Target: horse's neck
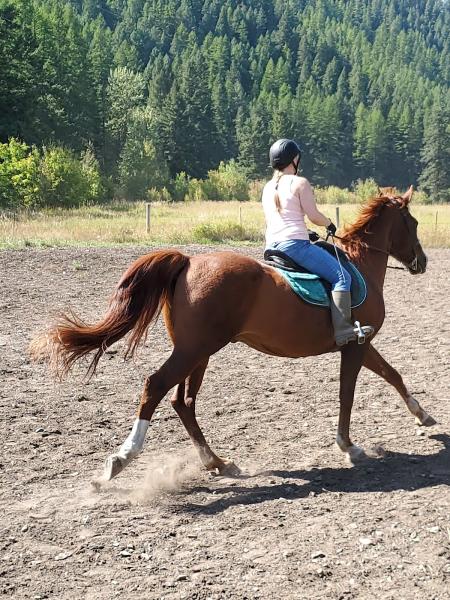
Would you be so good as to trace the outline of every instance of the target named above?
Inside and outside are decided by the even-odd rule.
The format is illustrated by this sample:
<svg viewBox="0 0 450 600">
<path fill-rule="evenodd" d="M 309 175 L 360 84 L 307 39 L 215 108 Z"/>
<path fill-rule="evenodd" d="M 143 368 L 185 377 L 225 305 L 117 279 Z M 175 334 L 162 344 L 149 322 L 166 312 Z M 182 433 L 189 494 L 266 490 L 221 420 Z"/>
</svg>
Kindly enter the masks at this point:
<svg viewBox="0 0 450 600">
<path fill-rule="evenodd" d="M 365 275 L 381 293 L 383 289 L 385 276 L 387 267 L 388 255 L 391 244 L 392 224 L 388 214 L 384 210 L 383 213 L 373 222 L 369 233 L 364 232 L 360 234 L 361 240 L 367 244 L 367 250 L 358 262 L 361 269 Z"/>
</svg>

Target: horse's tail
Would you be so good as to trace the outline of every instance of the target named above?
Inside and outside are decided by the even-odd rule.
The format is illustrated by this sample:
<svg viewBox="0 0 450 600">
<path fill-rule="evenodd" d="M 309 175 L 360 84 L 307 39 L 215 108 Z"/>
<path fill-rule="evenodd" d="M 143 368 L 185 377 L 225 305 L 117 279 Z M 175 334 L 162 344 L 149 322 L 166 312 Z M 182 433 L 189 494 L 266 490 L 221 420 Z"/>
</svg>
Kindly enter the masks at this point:
<svg viewBox="0 0 450 600">
<path fill-rule="evenodd" d="M 88 375 L 94 374 L 99 360 L 107 348 L 131 331 L 126 356 L 132 356 L 146 332 L 150 323 L 157 318 L 166 302 L 171 297 L 177 277 L 189 261 L 189 257 L 175 250 L 151 252 L 134 262 L 122 276 L 111 298 L 108 309 L 103 319 L 90 327 L 74 315 L 62 314 L 56 324 L 47 332 L 33 340 L 30 349 L 34 359 L 46 358 L 61 377 L 68 372 L 76 361 L 91 352 L 96 351 L 89 367 Z"/>
</svg>

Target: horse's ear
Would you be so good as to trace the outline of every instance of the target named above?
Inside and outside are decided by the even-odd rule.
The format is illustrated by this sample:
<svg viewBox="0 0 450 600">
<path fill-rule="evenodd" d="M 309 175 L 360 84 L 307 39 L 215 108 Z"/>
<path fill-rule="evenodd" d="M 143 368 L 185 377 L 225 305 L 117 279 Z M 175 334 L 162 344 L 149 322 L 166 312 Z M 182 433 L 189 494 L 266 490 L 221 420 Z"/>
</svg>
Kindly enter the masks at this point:
<svg viewBox="0 0 450 600">
<path fill-rule="evenodd" d="M 407 191 L 403 194 L 402 198 L 405 206 L 408 205 L 411 200 L 413 193 L 413 185 L 411 185 Z"/>
</svg>

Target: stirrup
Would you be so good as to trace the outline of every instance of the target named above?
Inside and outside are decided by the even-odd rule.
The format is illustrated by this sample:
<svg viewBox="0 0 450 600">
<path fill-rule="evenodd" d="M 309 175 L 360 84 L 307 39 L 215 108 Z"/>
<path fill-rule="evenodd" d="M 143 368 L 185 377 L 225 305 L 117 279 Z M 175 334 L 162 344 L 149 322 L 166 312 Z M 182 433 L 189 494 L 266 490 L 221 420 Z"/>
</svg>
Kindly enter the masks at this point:
<svg viewBox="0 0 450 600">
<path fill-rule="evenodd" d="M 374 331 L 373 327 L 369 326 L 361 326 L 360 322 L 359 321 L 355 321 L 354 326 L 355 326 L 354 331 L 357 337 L 357 341 L 360 345 L 365 343 L 366 341 L 366 336 L 368 336 L 372 335 Z"/>
</svg>

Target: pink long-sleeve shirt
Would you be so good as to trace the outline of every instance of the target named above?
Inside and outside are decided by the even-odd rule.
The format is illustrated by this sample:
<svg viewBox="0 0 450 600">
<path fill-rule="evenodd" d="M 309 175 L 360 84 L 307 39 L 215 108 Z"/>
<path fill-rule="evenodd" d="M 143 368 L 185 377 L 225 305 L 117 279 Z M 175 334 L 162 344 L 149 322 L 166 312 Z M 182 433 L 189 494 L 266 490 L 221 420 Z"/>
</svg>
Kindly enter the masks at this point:
<svg viewBox="0 0 450 600">
<path fill-rule="evenodd" d="M 281 207 L 280 213 L 277 209 L 274 198 L 276 181 L 272 179 L 265 185 L 262 196 L 262 201 L 266 222 L 266 248 L 275 242 L 295 239 L 308 240 L 308 234 L 305 222 L 305 215 L 313 221 L 323 220 L 323 216 L 317 209 L 312 188 L 307 179 L 293 175 L 283 175 L 278 183 L 278 191 Z"/>
</svg>

